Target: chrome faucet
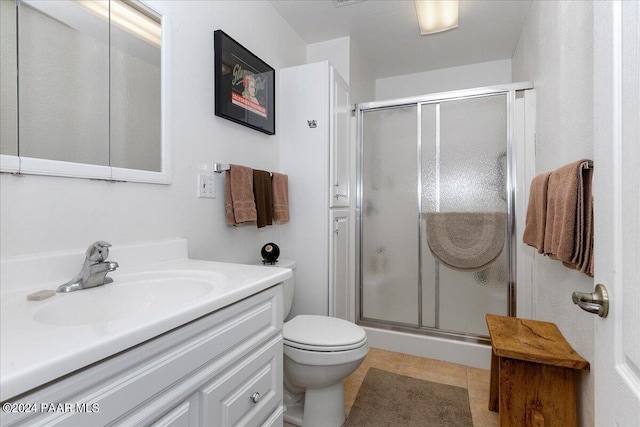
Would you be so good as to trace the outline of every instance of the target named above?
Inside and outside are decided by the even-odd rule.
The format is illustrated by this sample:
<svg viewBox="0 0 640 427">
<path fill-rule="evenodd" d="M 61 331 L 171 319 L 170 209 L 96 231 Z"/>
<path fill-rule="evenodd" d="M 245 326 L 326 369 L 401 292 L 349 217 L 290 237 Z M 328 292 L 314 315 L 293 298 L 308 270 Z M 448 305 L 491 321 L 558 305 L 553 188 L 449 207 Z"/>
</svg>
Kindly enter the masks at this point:
<svg viewBox="0 0 640 427">
<path fill-rule="evenodd" d="M 119 266 L 117 262 L 106 261 L 109 253 L 108 248 L 112 246 L 108 242 L 100 241 L 96 241 L 86 250 L 86 258 L 79 274 L 68 282 L 58 287 L 56 292 L 66 293 L 83 289 L 99 286 L 113 282 L 112 278 L 105 276 L 108 273 L 115 270 Z"/>
</svg>

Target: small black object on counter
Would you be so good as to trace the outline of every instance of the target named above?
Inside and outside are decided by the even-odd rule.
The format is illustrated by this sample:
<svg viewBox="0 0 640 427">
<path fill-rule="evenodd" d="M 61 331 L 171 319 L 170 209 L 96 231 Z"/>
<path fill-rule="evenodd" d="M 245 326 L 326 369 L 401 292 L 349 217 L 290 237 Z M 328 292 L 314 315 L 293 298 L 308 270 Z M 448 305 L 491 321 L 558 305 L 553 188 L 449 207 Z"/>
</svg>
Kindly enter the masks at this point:
<svg viewBox="0 0 640 427">
<path fill-rule="evenodd" d="M 276 263 L 278 258 L 280 254 L 280 250 L 278 246 L 274 243 L 268 243 L 263 246 L 261 250 L 262 260 L 263 264 L 270 264 L 272 265 Z"/>
</svg>

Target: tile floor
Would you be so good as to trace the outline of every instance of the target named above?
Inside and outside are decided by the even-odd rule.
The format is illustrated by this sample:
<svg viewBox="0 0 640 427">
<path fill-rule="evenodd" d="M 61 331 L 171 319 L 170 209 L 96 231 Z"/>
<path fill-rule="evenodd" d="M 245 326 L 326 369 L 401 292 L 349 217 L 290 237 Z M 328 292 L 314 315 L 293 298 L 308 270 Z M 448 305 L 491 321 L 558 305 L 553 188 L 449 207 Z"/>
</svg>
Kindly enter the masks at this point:
<svg viewBox="0 0 640 427">
<path fill-rule="evenodd" d="M 348 414 L 354 402 L 361 384 L 369 368 L 372 367 L 420 379 L 462 387 L 468 389 L 471 413 L 474 427 L 491 427 L 499 425 L 498 414 L 487 409 L 489 394 L 490 371 L 406 354 L 371 348 L 366 358 L 358 369 L 351 375 L 344 380 L 345 408 Z M 285 426 L 291 425 L 285 422 Z"/>
</svg>

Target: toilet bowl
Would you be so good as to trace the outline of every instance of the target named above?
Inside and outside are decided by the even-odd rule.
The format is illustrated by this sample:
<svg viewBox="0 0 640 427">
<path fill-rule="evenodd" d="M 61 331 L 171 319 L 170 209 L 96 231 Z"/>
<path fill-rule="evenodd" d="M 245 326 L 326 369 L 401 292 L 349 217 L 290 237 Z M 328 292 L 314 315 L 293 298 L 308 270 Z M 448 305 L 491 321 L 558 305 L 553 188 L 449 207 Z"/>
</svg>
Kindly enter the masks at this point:
<svg viewBox="0 0 640 427">
<path fill-rule="evenodd" d="M 359 326 L 345 320 L 327 316 L 311 315 L 299 315 L 286 322 L 283 327 L 284 351 L 284 399 L 285 411 L 284 418 L 286 422 L 305 427 L 337 427 L 342 425 L 346 418 L 344 402 L 343 380 L 358 368 L 368 353 L 366 332 Z M 284 318 L 285 320 L 292 306 L 294 287 L 293 278 L 283 282 L 284 294 Z M 280 260 L 275 266 L 293 269 L 295 278 L 295 261 Z"/>
<path fill-rule="evenodd" d="M 345 420 L 343 380 L 358 368 L 368 353 L 366 333 L 362 328 L 350 322 L 341 319 L 325 316 L 299 315 L 286 322 L 283 329 L 284 345 L 284 357 L 285 393 L 287 393 L 285 419 L 291 423 L 304 426 L 341 426 Z M 293 397 L 303 395 L 304 400 Z"/>
</svg>

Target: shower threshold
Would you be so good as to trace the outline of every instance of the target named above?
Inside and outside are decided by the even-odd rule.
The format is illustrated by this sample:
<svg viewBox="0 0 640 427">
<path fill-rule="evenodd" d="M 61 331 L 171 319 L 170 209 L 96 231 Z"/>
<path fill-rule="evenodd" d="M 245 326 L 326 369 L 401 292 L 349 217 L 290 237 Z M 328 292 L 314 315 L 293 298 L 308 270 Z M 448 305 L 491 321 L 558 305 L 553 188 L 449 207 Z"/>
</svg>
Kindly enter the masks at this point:
<svg viewBox="0 0 640 427">
<path fill-rule="evenodd" d="M 491 344 L 489 335 L 482 335 L 471 333 L 445 330 L 431 327 L 414 325 L 392 322 L 376 319 L 371 319 L 365 318 L 358 321 L 357 324 L 364 327 L 374 328 L 411 334 L 421 335 L 456 341 L 472 343 L 490 346 Z"/>
<path fill-rule="evenodd" d="M 369 347 L 453 363 L 486 370 L 490 369 L 491 361 L 491 351 L 490 338 L 483 336 L 447 331 L 410 325 L 396 324 L 370 319 L 363 319 L 357 322 L 365 330 Z"/>
</svg>

